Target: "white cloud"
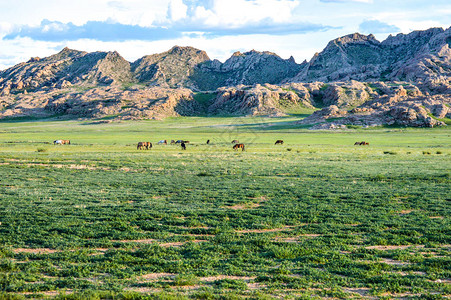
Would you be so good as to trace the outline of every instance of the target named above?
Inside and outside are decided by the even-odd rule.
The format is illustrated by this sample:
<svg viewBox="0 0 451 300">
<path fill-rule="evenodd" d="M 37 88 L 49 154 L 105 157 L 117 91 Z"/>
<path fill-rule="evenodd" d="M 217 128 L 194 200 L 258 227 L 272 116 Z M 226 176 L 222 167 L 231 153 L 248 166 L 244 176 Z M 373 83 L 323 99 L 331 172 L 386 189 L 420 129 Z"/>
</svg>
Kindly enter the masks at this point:
<svg viewBox="0 0 451 300">
<path fill-rule="evenodd" d="M 168 16 L 171 21 L 177 21 L 183 19 L 187 16 L 187 12 L 188 8 L 183 2 L 183 0 L 172 0 L 169 4 L 168 11 Z"/>
<path fill-rule="evenodd" d="M 231 27 L 238 27 L 244 24 L 260 21 L 266 19 L 270 19 L 276 22 L 285 22 L 291 19 L 292 15 L 291 13 L 294 8 L 299 5 L 299 1 L 285 0 L 256 0 L 252 1 L 240 0 L 232 0 L 224 1 L 216 0 L 211 10 L 211 14 L 216 17 L 216 25 L 219 25 Z"/>
<path fill-rule="evenodd" d="M 373 0 L 320 0 L 321 2 L 330 3 L 345 3 L 349 2 L 364 3 L 373 3 Z"/>
<path fill-rule="evenodd" d="M 314 52 L 321 51 L 330 40 L 360 30 L 359 26 L 367 20 L 374 20 L 399 28 L 401 32 L 407 33 L 413 30 L 422 30 L 432 27 L 449 27 L 451 23 L 451 4 L 449 0 L 409 1 L 377 0 L 186 0 L 22 0 L 18 2 L 0 0 L 0 69 L 28 59 L 32 56 L 45 56 L 55 53 L 65 46 L 87 51 L 108 50 L 116 50 L 130 61 L 144 55 L 168 50 L 175 44 L 188 45 L 204 50 L 213 58 L 226 59 L 236 50 L 247 51 L 251 49 L 272 51 L 287 59 L 292 54 L 299 63 L 304 59 L 310 59 Z M 378 39 L 383 40 L 390 30 L 386 29 L 376 34 Z M 37 40 L 20 37 L 28 34 Z M 54 41 L 36 41 L 49 39 Z M 58 42 L 62 40 L 71 40 L 67 42 Z M 19 29 L 24 30 L 18 35 Z"/>
</svg>

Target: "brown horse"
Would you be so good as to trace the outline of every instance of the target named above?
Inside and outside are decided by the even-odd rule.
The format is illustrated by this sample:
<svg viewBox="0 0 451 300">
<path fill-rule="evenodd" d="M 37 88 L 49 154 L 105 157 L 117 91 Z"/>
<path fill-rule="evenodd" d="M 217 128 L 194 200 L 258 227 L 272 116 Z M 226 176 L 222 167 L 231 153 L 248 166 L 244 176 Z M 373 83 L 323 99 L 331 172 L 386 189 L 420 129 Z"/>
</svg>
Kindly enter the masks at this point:
<svg viewBox="0 0 451 300">
<path fill-rule="evenodd" d="M 171 140 L 170 144 L 172 145 L 177 143 L 176 142 L 175 140 Z"/>
<path fill-rule="evenodd" d="M 230 143 L 234 144 L 238 144 L 240 142 L 238 140 L 234 140 Z"/>
<path fill-rule="evenodd" d="M 239 144 L 235 144 L 233 147 L 234 150 L 242 149 L 242 151 L 245 151 L 245 145 L 241 143 L 237 143 Z"/>
<path fill-rule="evenodd" d="M 152 143 L 150 142 L 138 142 L 137 146 L 137 150 L 150 150 L 152 147 Z"/>
<path fill-rule="evenodd" d="M 364 141 L 360 142 L 355 142 L 354 146 L 355 145 L 369 145 L 369 143 Z"/>
<path fill-rule="evenodd" d="M 283 146 L 284 141 L 282 140 L 277 140 L 275 143 L 275 145 L 280 144 L 282 144 Z"/>
<path fill-rule="evenodd" d="M 182 150 L 186 150 L 186 146 L 184 140 L 183 142 L 182 140 L 181 145 Z"/>
</svg>

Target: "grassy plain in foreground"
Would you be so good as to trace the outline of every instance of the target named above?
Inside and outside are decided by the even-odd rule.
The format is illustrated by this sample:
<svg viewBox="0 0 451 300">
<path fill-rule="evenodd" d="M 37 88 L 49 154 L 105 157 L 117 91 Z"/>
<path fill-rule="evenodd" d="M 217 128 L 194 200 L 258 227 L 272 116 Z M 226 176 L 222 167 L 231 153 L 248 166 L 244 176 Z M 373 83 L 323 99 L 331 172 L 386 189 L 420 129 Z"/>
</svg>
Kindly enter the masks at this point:
<svg viewBox="0 0 451 300">
<path fill-rule="evenodd" d="M 431 129 L 381 128 L 327 132 L 302 129 L 295 123 L 296 117 L 281 118 L 177 118 L 165 120 L 96 124 L 86 121 L 7 122 L 0 125 L 0 298 L 54 297 L 62 299 L 104 298 L 133 299 L 182 297 L 210 299 L 263 298 L 281 297 L 297 299 L 310 298 L 413 298 L 438 299 L 451 295 L 450 280 L 450 130 L 445 128 Z M 191 141 L 185 152 L 178 146 L 154 144 L 161 139 L 182 139 Z M 233 152 L 230 142 L 234 138 L 246 143 L 247 152 Z M 136 151 L 137 141 L 151 141 L 155 146 L 149 151 Z M 50 143 L 59 138 L 72 140 L 70 146 L 57 146 Z M 369 141 L 370 146 L 354 146 L 354 141 Z M 274 145 L 275 139 L 284 139 L 285 145 Z"/>
</svg>

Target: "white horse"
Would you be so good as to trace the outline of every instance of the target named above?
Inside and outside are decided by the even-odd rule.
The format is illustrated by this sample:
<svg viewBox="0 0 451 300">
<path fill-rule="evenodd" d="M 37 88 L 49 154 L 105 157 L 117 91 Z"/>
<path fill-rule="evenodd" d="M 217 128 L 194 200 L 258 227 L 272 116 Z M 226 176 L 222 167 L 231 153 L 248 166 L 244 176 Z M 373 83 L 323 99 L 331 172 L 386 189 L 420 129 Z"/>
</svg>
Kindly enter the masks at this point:
<svg viewBox="0 0 451 300">
<path fill-rule="evenodd" d="M 56 140 L 52 143 L 54 143 L 54 145 L 59 144 L 59 145 L 63 145 L 63 141 L 61 140 Z"/>
<path fill-rule="evenodd" d="M 165 144 L 166 145 L 167 144 L 167 140 L 161 140 L 157 143 L 160 144 Z"/>
</svg>

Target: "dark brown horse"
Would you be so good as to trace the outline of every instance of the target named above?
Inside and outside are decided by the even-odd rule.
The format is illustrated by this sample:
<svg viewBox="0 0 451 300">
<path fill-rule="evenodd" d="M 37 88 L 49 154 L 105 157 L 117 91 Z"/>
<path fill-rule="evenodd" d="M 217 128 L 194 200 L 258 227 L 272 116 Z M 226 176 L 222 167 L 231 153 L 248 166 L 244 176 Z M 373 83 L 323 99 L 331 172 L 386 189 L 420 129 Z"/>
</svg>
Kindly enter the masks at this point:
<svg viewBox="0 0 451 300">
<path fill-rule="evenodd" d="M 182 150 L 186 150 L 186 146 L 184 140 L 183 142 L 182 140 L 181 145 Z"/>
<path fill-rule="evenodd" d="M 283 146 L 284 141 L 282 140 L 276 140 L 275 145 L 280 144 L 282 144 Z"/>
<path fill-rule="evenodd" d="M 150 142 L 138 142 L 137 146 L 137 150 L 150 150 L 152 147 L 152 143 Z"/>
<path fill-rule="evenodd" d="M 241 143 L 237 143 L 239 144 L 235 144 L 233 147 L 234 150 L 242 149 L 242 151 L 245 151 L 245 145 Z"/>
<path fill-rule="evenodd" d="M 360 142 L 355 142 L 354 146 L 355 145 L 369 145 L 369 143 L 364 141 Z"/>
</svg>

